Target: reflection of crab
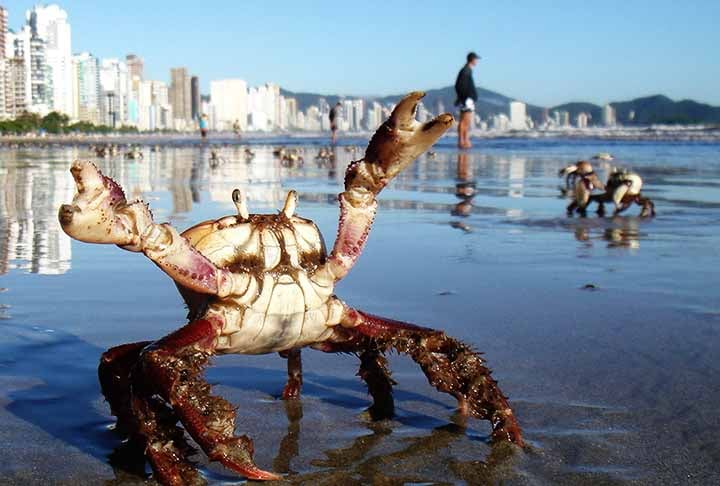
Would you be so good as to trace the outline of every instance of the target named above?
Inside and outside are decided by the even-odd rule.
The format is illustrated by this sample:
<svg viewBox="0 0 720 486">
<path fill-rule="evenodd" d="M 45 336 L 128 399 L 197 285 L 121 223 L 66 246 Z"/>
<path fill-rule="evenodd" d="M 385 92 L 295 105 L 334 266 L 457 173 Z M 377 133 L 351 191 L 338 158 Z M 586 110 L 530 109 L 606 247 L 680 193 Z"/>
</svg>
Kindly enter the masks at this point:
<svg viewBox="0 0 720 486">
<path fill-rule="evenodd" d="M 377 208 L 376 195 L 400 172 L 448 130 L 453 120 L 447 113 L 421 125 L 413 117 L 422 93 L 413 93 L 404 98 L 371 140 L 363 159 L 347 167 L 344 192 L 339 195 L 340 223 L 334 247 L 327 256 L 322 238 L 314 222 L 293 215 L 298 197 L 291 191 L 280 214 L 267 215 L 250 214 L 238 189 L 232 194 L 239 214 L 198 224 L 181 234 L 168 224 L 155 224 L 144 202 L 127 203 L 120 187 L 90 163 L 75 163 L 71 170 L 78 188 L 72 204 L 61 206 L 59 217 L 65 232 L 78 240 L 95 243 L 114 243 L 129 251 L 142 252 L 175 281 L 189 308 L 189 324 L 158 341 L 128 344 L 112 348 L 103 355 L 99 370 L 102 389 L 120 425 L 143 446 L 158 480 L 167 484 L 196 484 L 203 480 L 186 459 L 188 448 L 181 429 L 176 427 L 177 420 L 210 458 L 251 479 L 273 479 L 278 477 L 254 466 L 252 441 L 245 436 L 235 437 L 235 411 L 224 399 L 211 395 L 209 387 L 201 373 L 213 353 L 260 354 L 278 352 L 288 359 L 288 382 L 283 393 L 284 398 L 298 398 L 302 381 L 300 349 L 307 346 L 327 352 L 350 352 L 360 356 L 360 377 L 366 382 L 374 402 L 370 410 L 374 418 L 393 415 L 392 384 L 384 353 L 393 349 L 417 361 L 433 386 L 457 398 L 461 410 L 492 423 L 494 439 L 522 444 L 521 433 L 511 409 L 479 355 L 468 346 L 438 331 L 370 315 L 347 305 L 333 294 L 334 284 L 348 273 L 364 248 Z"/>
</svg>

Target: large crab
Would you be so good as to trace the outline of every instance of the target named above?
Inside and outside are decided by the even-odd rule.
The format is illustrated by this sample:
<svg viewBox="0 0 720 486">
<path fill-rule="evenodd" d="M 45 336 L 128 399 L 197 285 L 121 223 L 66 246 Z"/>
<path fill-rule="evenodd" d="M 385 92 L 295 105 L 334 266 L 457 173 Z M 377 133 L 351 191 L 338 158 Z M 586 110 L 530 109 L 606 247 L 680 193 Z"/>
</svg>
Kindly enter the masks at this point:
<svg viewBox="0 0 720 486">
<path fill-rule="evenodd" d="M 239 190 L 232 193 L 238 214 L 198 224 L 181 233 L 168 224 L 155 224 L 145 202 L 127 202 L 121 188 L 89 162 L 77 162 L 70 168 L 78 188 L 72 204 L 60 207 L 59 218 L 65 233 L 84 242 L 116 244 L 129 251 L 142 252 L 174 280 L 189 309 L 189 324 L 159 340 L 118 345 L 103 354 L 99 368 L 101 387 L 121 430 L 143 446 L 157 480 L 165 484 L 179 485 L 200 484 L 205 481 L 186 458 L 189 448 L 179 422 L 209 458 L 248 478 L 260 481 L 279 477 L 254 465 L 252 441 L 245 436 L 235 436 L 235 410 L 226 400 L 212 395 L 201 374 L 211 355 L 227 353 L 260 354 L 277 352 L 288 360 L 288 381 L 282 394 L 285 399 L 298 399 L 302 382 L 300 348 L 309 347 L 326 352 L 355 353 L 360 359 L 359 376 L 366 382 L 373 401 L 370 411 L 374 419 L 393 416 L 392 381 L 384 354 L 391 350 L 411 356 L 420 366 L 433 386 L 457 398 L 461 412 L 492 422 L 492 439 L 523 445 L 521 432 L 513 413 L 481 357 L 468 346 L 436 330 L 375 316 L 351 307 L 334 295 L 334 285 L 350 271 L 364 248 L 377 208 L 376 195 L 398 174 L 431 145 L 454 123 L 448 113 L 421 124 L 415 120 L 415 109 L 423 93 L 414 92 L 403 98 L 372 138 L 363 159 L 351 164 L 346 171 L 345 190 L 339 195 L 340 215 L 338 232 L 332 251 L 327 256 L 321 234 L 312 221 L 294 215 L 298 195 L 292 190 L 279 214 L 250 214 Z"/>
</svg>

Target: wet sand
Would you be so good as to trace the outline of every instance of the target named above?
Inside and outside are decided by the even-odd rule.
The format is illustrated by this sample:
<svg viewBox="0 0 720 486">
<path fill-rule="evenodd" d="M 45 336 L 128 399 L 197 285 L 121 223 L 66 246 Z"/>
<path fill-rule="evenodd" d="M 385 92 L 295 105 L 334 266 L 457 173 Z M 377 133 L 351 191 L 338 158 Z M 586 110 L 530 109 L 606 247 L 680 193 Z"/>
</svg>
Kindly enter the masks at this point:
<svg viewBox="0 0 720 486">
<path fill-rule="evenodd" d="M 207 375 L 217 391 L 239 407 L 238 431 L 254 438 L 258 465 L 286 475 L 286 484 L 708 484 L 720 482 L 720 372 L 720 325 L 718 224 L 720 220 L 720 146 L 709 144 L 500 140 L 481 144 L 465 157 L 442 143 L 434 160 L 424 157 L 382 195 L 381 209 L 365 254 L 348 278 L 337 287 L 341 298 L 366 311 L 444 329 L 482 350 L 523 425 L 528 451 L 488 445 L 489 424 L 455 416 L 453 400 L 432 390 L 412 361 L 392 356 L 398 418 L 374 424 L 364 412 L 369 399 L 357 376 L 357 358 L 304 352 L 305 382 L 302 402 L 290 404 L 277 400 L 285 379 L 284 360 L 276 356 L 217 358 Z M 67 169 L 72 158 L 90 155 L 73 148 L 42 150 L 32 148 L 0 151 L 0 287 L 7 289 L 0 294 L 0 484 L 143 484 L 147 468 L 120 445 L 96 380 L 97 359 L 108 346 L 161 336 L 183 324 L 184 310 L 172 283 L 146 259 L 114 248 L 68 242 L 55 225 L 56 207 L 73 196 Z M 223 147 L 224 164 L 211 168 L 204 148 L 169 148 L 137 162 L 109 159 L 98 163 L 122 183 L 131 197 L 141 196 L 150 202 L 157 217 L 180 227 L 233 211 L 229 193 L 237 186 L 249 188 L 251 211 L 273 211 L 291 187 L 300 191 L 299 213 L 316 221 L 330 243 L 338 220 L 334 199 L 351 153 L 340 147 L 336 165 L 314 162 L 315 147 L 306 147 L 303 167 L 283 167 L 273 159 L 270 146 L 255 145 L 256 158 L 246 162 L 241 147 Z M 619 163 L 639 170 L 660 214 L 653 220 L 637 219 L 638 207 L 619 218 L 566 218 L 556 175 L 562 165 L 601 151 L 614 152 Z M 236 483 L 237 478 L 197 456 L 211 484 Z M 470 200 L 455 196 L 473 184 L 476 195 Z"/>
</svg>

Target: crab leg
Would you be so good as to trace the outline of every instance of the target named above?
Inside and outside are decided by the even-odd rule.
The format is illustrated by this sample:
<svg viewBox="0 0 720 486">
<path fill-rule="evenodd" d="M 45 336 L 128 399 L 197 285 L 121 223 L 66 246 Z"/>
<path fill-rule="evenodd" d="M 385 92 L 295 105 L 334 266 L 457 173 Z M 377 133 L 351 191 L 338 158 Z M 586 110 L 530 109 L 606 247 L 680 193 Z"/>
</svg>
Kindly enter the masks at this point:
<svg viewBox="0 0 720 486">
<path fill-rule="evenodd" d="M 325 266 L 317 271 L 315 277 L 318 282 L 330 282 L 342 279 L 350 270 L 363 250 L 374 219 L 377 208 L 376 197 L 388 183 L 440 138 L 453 123 L 453 117 L 449 114 L 442 114 L 426 123 L 420 123 L 414 119 L 417 105 L 425 93 L 419 92 L 412 92 L 400 101 L 389 118 L 376 132 L 370 142 L 363 159 L 350 164 L 345 174 L 345 191 L 339 195 L 340 217 L 338 232 L 333 249 Z"/>
<path fill-rule="evenodd" d="M 341 323 L 344 327 L 332 340 L 341 343 L 346 342 L 353 343 L 360 348 L 376 349 L 384 353 L 392 349 L 400 353 L 408 355 L 422 368 L 430 383 L 440 391 L 453 395 L 458 401 L 460 411 L 491 422 L 493 430 L 492 436 L 495 441 L 506 440 L 522 446 L 523 442 L 520 428 L 508 403 L 481 357 L 467 345 L 439 331 L 372 315 L 348 308 Z M 327 347 L 331 349 L 335 343 L 330 342 Z M 322 344 L 318 349 L 324 349 Z"/>
<path fill-rule="evenodd" d="M 301 350 L 294 347 L 293 349 L 280 353 L 281 356 L 287 359 L 288 379 L 287 383 L 283 391 L 282 398 L 285 400 L 296 399 L 300 398 L 300 393 L 302 385 L 302 371 Z"/>
<path fill-rule="evenodd" d="M 254 450 L 251 439 L 246 436 L 235 437 L 235 410 L 226 400 L 210 394 L 210 386 L 201 375 L 214 351 L 222 324 L 219 319 L 206 318 L 194 321 L 177 331 L 148 346 L 142 353 L 140 367 L 143 381 L 172 406 L 186 430 L 212 461 L 220 462 L 226 467 L 250 479 L 257 480 L 269 480 L 280 479 L 277 475 L 259 469 L 252 460 Z"/>
<path fill-rule="evenodd" d="M 142 444 L 153 470 L 156 479 L 163 484 L 185 486 L 207 484 L 202 477 L 185 458 L 190 448 L 184 438 L 182 430 L 175 426 L 177 419 L 170 409 L 151 396 L 146 396 L 138 389 L 132 392 L 131 374 L 139 359 L 142 351 L 151 342 L 139 342 L 114 347 L 104 353 L 98 369 L 102 392 L 110 404 L 112 414 L 118 418 L 118 428 L 128 434 L 130 438 Z"/>
<path fill-rule="evenodd" d="M 70 170 L 76 182 L 77 192 L 71 204 L 62 205 L 59 211 L 59 220 L 64 231 L 71 237 L 84 242 L 114 244 L 132 252 L 142 252 L 174 280 L 185 288 L 204 294 L 228 295 L 247 282 L 235 282 L 241 278 L 224 269 L 220 269 L 192 247 L 190 243 L 169 224 L 155 224 L 147 205 L 140 201 L 128 203 L 120 186 L 112 179 L 103 175 L 95 165 L 89 162 L 75 161 Z"/>
</svg>

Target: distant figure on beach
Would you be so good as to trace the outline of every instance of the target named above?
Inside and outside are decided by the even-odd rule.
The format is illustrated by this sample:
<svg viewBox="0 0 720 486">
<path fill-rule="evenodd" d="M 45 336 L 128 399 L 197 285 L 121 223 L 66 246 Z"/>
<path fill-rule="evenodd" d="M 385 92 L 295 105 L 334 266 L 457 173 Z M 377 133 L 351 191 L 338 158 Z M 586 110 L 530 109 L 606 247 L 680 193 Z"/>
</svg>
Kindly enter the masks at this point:
<svg viewBox="0 0 720 486">
<path fill-rule="evenodd" d="M 338 128 L 337 123 L 341 108 L 341 103 L 337 102 L 335 106 L 331 108 L 329 114 L 329 118 L 332 135 L 332 144 L 335 145 L 337 138 L 337 130 Z"/>
<path fill-rule="evenodd" d="M 199 119 L 199 127 L 202 140 L 206 140 L 208 132 L 208 118 L 206 114 L 202 114 Z"/>
<path fill-rule="evenodd" d="M 239 122 L 240 121 L 236 119 L 233 125 L 233 131 L 235 135 L 239 138 L 241 135 L 241 126 Z"/>
<path fill-rule="evenodd" d="M 478 96 L 472 74 L 472 69 L 480 58 L 476 53 L 470 52 L 466 58 L 466 64 L 462 67 L 457 76 L 455 87 L 457 97 L 455 103 L 460 111 L 460 118 L 458 126 L 458 147 L 463 149 L 472 147 L 469 134 L 476 103 Z"/>
</svg>

